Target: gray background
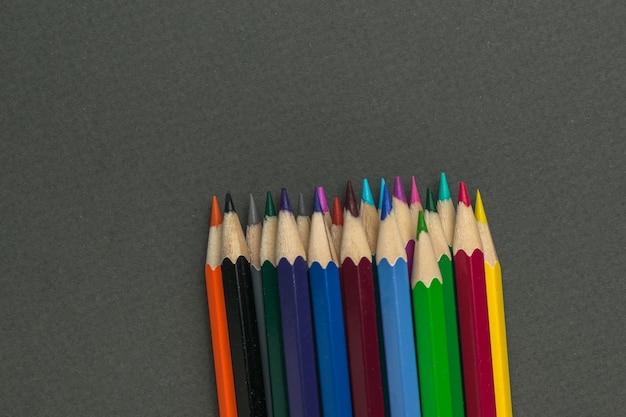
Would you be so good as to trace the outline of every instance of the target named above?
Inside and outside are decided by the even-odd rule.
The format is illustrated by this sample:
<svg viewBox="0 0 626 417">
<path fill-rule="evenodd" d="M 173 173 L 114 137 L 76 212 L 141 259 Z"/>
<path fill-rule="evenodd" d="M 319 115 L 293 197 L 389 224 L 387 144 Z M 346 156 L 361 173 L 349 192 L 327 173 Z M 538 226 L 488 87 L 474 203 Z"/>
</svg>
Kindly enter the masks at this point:
<svg viewBox="0 0 626 417">
<path fill-rule="evenodd" d="M 209 1 L 61 2 L 5 2 L 1 9 L 0 123 L 0 416 L 217 416 L 203 272 L 211 195 L 231 191 L 244 219 L 250 190 L 261 206 L 265 190 L 304 192 L 310 204 L 314 184 L 325 185 L 329 196 L 342 195 L 345 181 L 369 177 L 377 193 L 379 177 L 415 175 L 424 197 L 426 187 L 437 187 L 439 171 L 446 170 L 455 199 L 459 180 L 466 181 L 472 193 L 480 187 L 503 269 L 513 403 L 515 416 L 619 416 L 626 408 L 624 257 L 625 78 L 624 27 L 626 7 L 622 1 L 393 2 L 317 2 L 313 6 L 284 1 L 218 4 Z"/>
</svg>

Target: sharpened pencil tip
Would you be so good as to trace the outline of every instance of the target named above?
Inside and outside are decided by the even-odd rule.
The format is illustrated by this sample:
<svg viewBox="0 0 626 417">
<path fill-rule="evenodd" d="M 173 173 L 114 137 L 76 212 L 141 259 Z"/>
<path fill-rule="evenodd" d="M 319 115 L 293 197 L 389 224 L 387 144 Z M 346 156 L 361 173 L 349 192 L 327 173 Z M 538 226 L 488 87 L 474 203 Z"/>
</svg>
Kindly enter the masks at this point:
<svg viewBox="0 0 626 417">
<path fill-rule="evenodd" d="M 462 203 L 468 207 L 471 207 L 471 203 L 468 194 L 467 190 L 466 185 L 464 182 L 460 182 L 459 191 L 459 204 Z"/>
<path fill-rule="evenodd" d="M 249 203 L 248 220 L 248 225 L 252 225 L 259 224 L 261 221 L 256 205 L 253 195 L 250 193 Z"/>
<path fill-rule="evenodd" d="M 482 223 L 487 224 L 488 223 L 482 200 L 481 195 L 479 190 L 476 191 L 475 208 L 475 216 L 477 220 L 478 221 Z"/>
<path fill-rule="evenodd" d="M 306 217 L 308 215 L 306 211 L 303 194 L 301 193 L 300 192 L 299 196 L 297 212 L 298 216 L 304 216 Z"/>
<path fill-rule="evenodd" d="M 286 211 L 293 212 L 290 203 L 287 192 L 285 188 L 281 188 L 281 192 L 280 211 Z"/>
<path fill-rule="evenodd" d="M 444 201 L 450 199 L 451 199 L 451 197 L 447 181 L 446 174 L 442 171 L 440 178 L 439 196 L 438 197 L 439 201 Z"/>
<path fill-rule="evenodd" d="M 232 200 L 232 197 L 230 193 L 226 193 L 225 202 L 225 206 L 224 213 L 235 212 L 235 209 L 234 204 Z"/>
<path fill-rule="evenodd" d="M 384 178 L 381 178 L 380 184 L 379 201 L 378 199 L 379 210 L 380 208 L 382 203 L 383 195 L 383 189 L 386 193 L 387 192 L 386 183 Z"/>
<path fill-rule="evenodd" d="M 393 196 L 401 201 L 405 203 L 407 202 L 406 195 L 403 187 L 401 177 L 397 175 L 394 179 L 394 181 Z"/>
<path fill-rule="evenodd" d="M 361 198 L 365 203 L 375 207 L 375 204 L 371 190 L 368 180 L 365 177 L 362 182 L 362 194 Z"/>
<path fill-rule="evenodd" d="M 345 200 L 344 202 L 345 208 L 353 217 L 359 217 L 359 212 L 351 181 L 347 181 Z"/>
<path fill-rule="evenodd" d="M 333 203 L 332 224 L 337 225 L 343 225 L 344 220 L 343 217 L 343 211 L 338 197 L 335 197 L 333 201 Z"/>
<path fill-rule="evenodd" d="M 317 188 L 316 186 L 316 192 L 319 198 L 320 205 L 324 214 L 329 212 L 329 209 L 325 194 L 324 188 L 322 186 L 318 186 Z"/>
<path fill-rule="evenodd" d="M 426 206 L 425 209 L 430 212 L 437 212 L 437 208 L 434 196 L 430 188 L 427 188 L 426 202 Z"/>
<path fill-rule="evenodd" d="M 419 238 L 419 234 L 423 232 L 428 232 L 428 229 L 425 220 L 423 211 L 419 211 L 418 217 L 417 234 Z"/>
<path fill-rule="evenodd" d="M 411 178 L 411 185 L 410 204 L 413 205 L 420 203 L 421 205 L 421 200 L 419 194 L 414 175 Z"/>
<path fill-rule="evenodd" d="M 277 215 L 272 196 L 271 192 L 268 191 L 266 194 L 265 209 L 265 214 L 264 212 L 265 217 L 274 217 Z"/>
<path fill-rule="evenodd" d="M 219 206 L 217 198 L 214 194 L 212 200 L 211 213 L 210 222 L 210 226 L 213 227 L 218 225 L 222 223 L 222 217 Z"/>
<path fill-rule="evenodd" d="M 321 213 L 323 213 L 323 210 L 320 201 L 319 192 L 318 194 L 317 189 L 314 193 L 314 212 Z"/>
<path fill-rule="evenodd" d="M 385 219 L 388 216 L 392 209 L 391 201 L 387 189 L 386 183 L 383 182 L 381 189 L 381 195 L 379 208 L 380 212 L 380 217 L 381 221 Z"/>
</svg>

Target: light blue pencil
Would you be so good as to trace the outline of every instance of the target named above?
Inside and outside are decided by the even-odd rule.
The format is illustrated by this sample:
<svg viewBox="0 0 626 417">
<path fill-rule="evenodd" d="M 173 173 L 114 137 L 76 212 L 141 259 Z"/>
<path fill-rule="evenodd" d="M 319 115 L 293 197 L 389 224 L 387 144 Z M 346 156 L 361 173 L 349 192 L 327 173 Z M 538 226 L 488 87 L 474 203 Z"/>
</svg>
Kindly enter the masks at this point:
<svg viewBox="0 0 626 417">
<path fill-rule="evenodd" d="M 377 261 L 378 279 L 381 307 L 384 346 L 387 375 L 387 384 L 391 417 L 417 417 L 421 416 L 414 335 L 408 271 L 405 247 L 401 241 L 399 229 L 392 208 L 388 191 L 384 183 L 379 204 L 380 218 L 376 257 Z"/>
</svg>

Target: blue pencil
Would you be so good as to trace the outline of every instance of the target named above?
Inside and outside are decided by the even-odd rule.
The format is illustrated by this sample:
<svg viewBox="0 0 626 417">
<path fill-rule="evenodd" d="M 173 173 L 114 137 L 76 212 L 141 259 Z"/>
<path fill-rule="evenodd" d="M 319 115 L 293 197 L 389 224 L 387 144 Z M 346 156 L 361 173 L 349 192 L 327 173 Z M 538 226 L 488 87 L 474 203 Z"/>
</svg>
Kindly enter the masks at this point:
<svg viewBox="0 0 626 417">
<path fill-rule="evenodd" d="M 387 377 L 387 384 L 391 417 L 421 417 L 414 336 L 410 291 L 406 253 L 392 208 L 385 183 L 381 191 L 380 212 L 380 221 L 376 255 L 384 342 Z"/>
<path fill-rule="evenodd" d="M 318 194 L 314 195 L 314 210 L 311 221 L 310 236 L 308 251 L 309 277 L 315 330 L 315 337 L 322 404 L 322 408 L 324 417 L 347 417 L 352 416 L 352 411 L 348 365 L 340 281 L 339 268 L 331 253 L 329 236 Z"/>
<path fill-rule="evenodd" d="M 281 201 L 279 214 L 276 247 L 278 286 L 280 303 L 287 385 L 290 415 L 301 417 L 320 417 L 320 411 L 313 328 L 308 278 L 307 271 L 306 256 L 286 191 L 284 188 L 281 193 Z"/>
</svg>

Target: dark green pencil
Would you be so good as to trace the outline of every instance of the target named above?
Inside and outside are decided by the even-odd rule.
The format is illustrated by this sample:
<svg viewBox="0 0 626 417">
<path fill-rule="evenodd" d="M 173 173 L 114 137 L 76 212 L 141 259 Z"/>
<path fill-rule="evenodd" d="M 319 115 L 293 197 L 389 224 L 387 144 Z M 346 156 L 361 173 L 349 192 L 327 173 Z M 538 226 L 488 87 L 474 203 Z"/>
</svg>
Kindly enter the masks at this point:
<svg viewBox="0 0 626 417">
<path fill-rule="evenodd" d="M 267 344 L 273 416 L 288 416 L 289 412 L 283 344 L 281 317 L 275 256 L 276 237 L 278 220 L 271 193 L 267 191 L 260 250 L 260 256 L 265 316 L 265 327 L 267 338 Z"/>
</svg>

